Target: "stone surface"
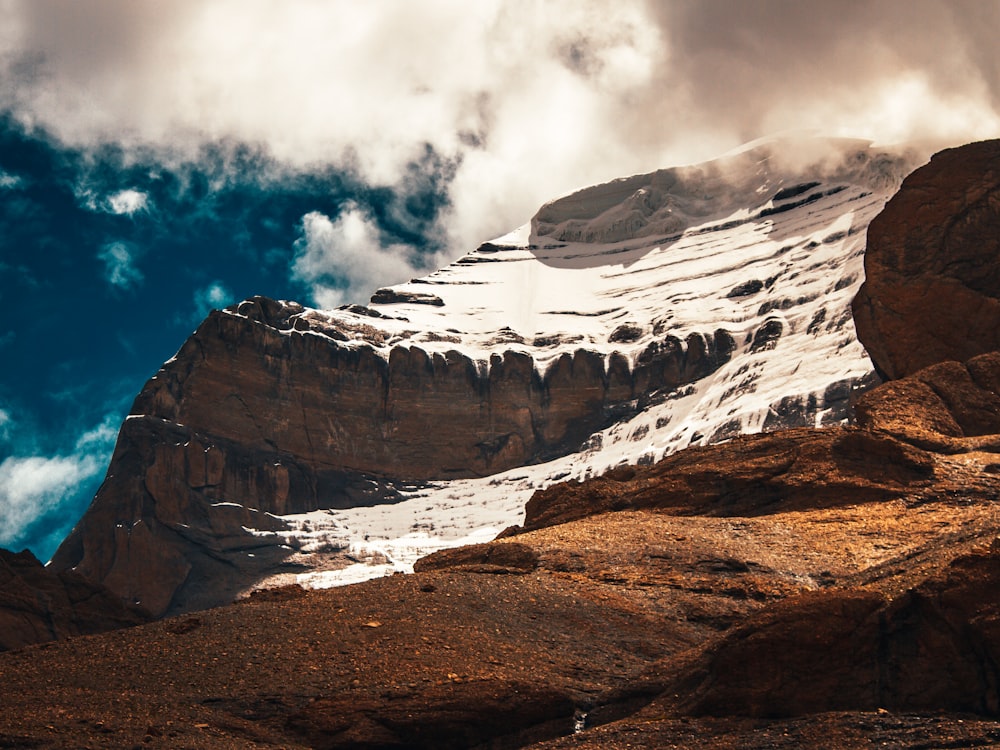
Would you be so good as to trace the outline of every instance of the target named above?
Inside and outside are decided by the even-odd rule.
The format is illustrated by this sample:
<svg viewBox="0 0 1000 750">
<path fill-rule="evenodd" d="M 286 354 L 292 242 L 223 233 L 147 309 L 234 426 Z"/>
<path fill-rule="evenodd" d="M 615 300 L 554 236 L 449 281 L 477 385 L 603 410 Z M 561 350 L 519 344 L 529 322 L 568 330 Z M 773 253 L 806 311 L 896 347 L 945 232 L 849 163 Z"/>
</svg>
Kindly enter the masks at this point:
<svg viewBox="0 0 1000 750">
<path fill-rule="evenodd" d="M 776 604 L 729 633 L 690 664 L 664 666 L 678 672 L 657 703 L 678 706 L 677 711 L 692 715 L 740 715 L 756 717 L 783 717 L 842 710 L 910 712 L 951 711 L 996 716 L 1000 711 L 997 660 L 1000 655 L 1000 610 L 993 594 L 1000 581 L 1000 556 L 994 548 L 954 559 L 944 570 L 895 598 L 870 588 L 798 595 Z"/>
<path fill-rule="evenodd" d="M 123 605 L 116 594 L 71 572 L 56 574 L 48 570 L 27 550 L 18 554 L 0 549 L 0 651 L 19 648 L 29 645 L 43 643 L 76 635 L 90 634 L 139 624 L 150 620 L 149 614 L 141 609 Z"/>
<path fill-rule="evenodd" d="M 622 467 L 592 481 L 562 483 L 536 493 L 526 505 L 525 531 L 605 512 L 632 509 L 660 509 L 678 513 L 725 516 L 752 515 L 774 509 L 788 510 L 886 500 L 930 484 L 934 476 L 934 461 L 927 453 L 887 435 L 847 428 L 800 429 L 737 437 L 724 444 L 686 449 L 650 467 Z"/>
<path fill-rule="evenodd" d="M 291 551 L 246 530 L 280 531 L 284 524 L 270 516 L 394 502 L 400 486 L 411 487 L 432 479 L 480 476 L 575 451 L 590 434 L 617 419 L 654 391 L 672 389 L 712 372 L 729 358 L 735 344 L 725 331 L 690 335 L 683 341 L 668 335 L 646 348 L 632 370 L 624 359 L 583 350 L 562 356 L 541 376 L 529 356 L 511 351 L 493 355 L 486 371 L 458 352 L 430 355 L 417 347 L 395 347 L 386 360 L 369 346 L 348 347 L 328 330 L 316 336 L 302 306 L 258 298 L 231 310 L 213 312 L 179 351 L 142 390 L 121 430 L 108 475 L 90 509 L 52 558 L 55 570 L 73 570 L 160 615 L 195 610 L 228 602 L 259 579 L 278 570 Z"/>
<path fill-rule="evenodd" d="M 438 553 L 422 561 L 418 572 L 320 592 L 291 588 L 263 592 L 242 603 L 113 633 L 0 655 L 0 743 L 26 747 L 131 746 L 213 748 L 567 747 L 684 746 L 796 747 L 824 737 L 849 748 L 872 736 L 910 748 L 1000 737 L 994 668 L 1000 637 L 994 602 L 1000 558 L 991 545 L 1000 533 L 1000 475 L 987 470 L 1000 456 L 976 450 L 952 455 L 920 450 L 885 435 L 842 429 L 793 432 L 787 441 L 748 444 L 733 485 L 720 481 L 735 456 L 730 443 L 705 449 L 678 471 L 631 470 L 606 481 L 643 489 L 643 507 L 612 511 L 585 485 L 575 488 L 592 512 L 474 547 Z M 812 449 L 822 462 L 811 478 L 794 467 Z M 676 480 L 696 490 L 693 500 L 678 496 Z M 826 488 L 823 476 L 840 471 Z M 879 464 L 895 466 L 883 476 Z"/>
<path fill-rule="evenodd" d="M 944 360 L 965 361 L 981 353 L 1000 350 L 1000 140 L 985 141 L 943 151 L 906 178 L 898 192 L 869 226 L 865 262 L 866 280 L 855 299 L 853 307 L 858 335 L 878 369 L 888 378 L 898 378 Z"/>
<path fill-rule="evenodd" d="M 854 406 L 857 423 L 864 428 L 889 434 L 915 445 L 944 452 L 960 453 L 982 448 L 997 449 L 997 436 L 1000 432 L 1000 351 L 977 356 L 964 363 L 945 361 L 920 370 L 909 377 L 887 383 L 859 397 Z"/>
</svg>

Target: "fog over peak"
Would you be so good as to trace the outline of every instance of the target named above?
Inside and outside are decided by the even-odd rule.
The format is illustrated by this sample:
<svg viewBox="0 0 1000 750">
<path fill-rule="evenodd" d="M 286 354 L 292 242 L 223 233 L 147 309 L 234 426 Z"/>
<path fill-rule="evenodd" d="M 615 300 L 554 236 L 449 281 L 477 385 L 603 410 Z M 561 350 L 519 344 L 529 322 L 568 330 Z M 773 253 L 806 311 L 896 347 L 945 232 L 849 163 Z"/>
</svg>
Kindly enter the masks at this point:
<svg viewBox="0 0 1000 750">
<path fill-rule="evenodd" d="M 476 2 L 369 3 L 184 0 L 162 3 L 101 0 L 84 4 L 57 0 L 5 0 L 0 104 L 21 123 L 41 127 L 77 148 L 105 142 L 191 152 L 205 141 L 229 139 L 261 146 L 283 163 L 335 163 L 373 185 L 393 185 L 427 147 L 456 167 L 451 177 L 452 208 L 445 218 L 448 245 L 454 253 L 525 220 L 541 202 L 577 187 L 620 175 L 708 158 L 750 139 L 794 127 L 891 142 L 925 136 L 956 143 L 1000 132 L 1000 64 L 994 43 L 1000 9 L 995 3 L 914 1 L 733 3 L 714 0 L 602 2 L 503 0 Z"/>
</svg>

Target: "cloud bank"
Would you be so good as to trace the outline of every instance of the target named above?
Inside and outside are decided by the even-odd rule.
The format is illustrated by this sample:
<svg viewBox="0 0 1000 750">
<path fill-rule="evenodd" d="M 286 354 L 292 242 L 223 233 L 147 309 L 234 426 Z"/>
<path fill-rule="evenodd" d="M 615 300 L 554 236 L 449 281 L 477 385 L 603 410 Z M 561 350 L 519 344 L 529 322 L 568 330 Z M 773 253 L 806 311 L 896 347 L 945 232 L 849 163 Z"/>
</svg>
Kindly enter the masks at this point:
<svg viewBox="0 0 1000 750">
<path fill-rule="evenodd" d="M 3 0 L 1 105 L 26 125 L 44 126 L 74 146 L 110 141 L 185 150 L 214 138 L 264 145 L 279 161 L 336 163 L 374 185 L 395 185 L 427 146 L 457 164 L 451 182 L 452 207 L 441 228 L 453 254 L 527 220 L 542 201 L 587 183 L 709 157 L 745 141 L 777 131 L 807 128 L 889 142 L 920 137 L 954 142 L 995 135 L 1000 129 L 1000 68 L 992 31 L 1000 26 L 1000 5 L 969 0 L 913 0 L 735 3 L 719 0 L 629 1 L 613 4 L 585 0 L 392 3 L 184 0 L 162 3 L 97 0 L 83 4 L 52 0 Z"/>
</svg>

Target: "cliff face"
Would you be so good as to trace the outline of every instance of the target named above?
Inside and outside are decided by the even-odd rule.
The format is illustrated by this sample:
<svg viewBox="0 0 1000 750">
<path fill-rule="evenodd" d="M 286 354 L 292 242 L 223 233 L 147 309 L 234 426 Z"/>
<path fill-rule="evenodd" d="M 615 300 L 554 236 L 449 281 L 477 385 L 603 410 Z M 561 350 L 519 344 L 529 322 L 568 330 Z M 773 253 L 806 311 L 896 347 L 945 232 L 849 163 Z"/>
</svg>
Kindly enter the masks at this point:
<svg viewBox="0 0 1000 750">
<path fill-rule="evenodd" d="M 139 394 L 121 432 L 108 474 L 90 509 L 53 557 L 54 570 L 73 570 L 159 615 L 217 606 L 275 572 L 305 570 L 292 515 L 415 501 L 431 507 L 454 503 L 449 482 L 468 481 L 471 495 L 504 485 L 503 471 L 542 466 L 509 492 L 514 513 L 496 531 L 519 520 L 519 509 L 533 488 L 570 475 L 585 476 L 622 461 L 649 463 L 679 447 L 776 427 L 835 423 L 844 420 L 852 386 L 870 374 L 870 364 L 855 339 L 847 305 L 859 280 L 863 229 L 894 189 L 909 163 L 901 156 L 874 152 L 861 142 L 824 142 L 812 167 L 787 167 L 780 143 L 696 167 L 667 170 L 581 191 L 545 206 L 529 227 L 493 241 L 429 277 L 375 293 L 370 306 L 321 311 L 259 297 L 211 314 Z M 483 525 L 469 510 L 459 515 L 469 527 L 452 535 L 455 540 Z M 343 542 L 326 541 L 333 554 L 349 552 Z"/>
<path fill-rule="evenodd" d="M 139 624 L 150 621 L 149 613 L 137 607 L 124 605 L 115 593 L 72 572 L 57 574 L 47 570 L 29 551 L 16 554 L 0 549 L 0 651 L 81 635 L 85 635 Z"/>
<path fill-rule="evenodd" d="M 314 336 L 300 306 L 257 297 L 230 310 L 213 312 L 175 357 L 146 387 L 133 406 L 133 413 L 177 423 L 278 457 L 288 455 L 320 472 L 357 473 L 379 478 L 405 478 L 416 481 L 487 475 L 575 451 L 586 438 L 655 390 L 669 391 L 710 374 L 728 360 L 736 344 L 724 330 L 688 334 L 685 342 L 669 335 L 649 345 L 633 367 L 627 358 L 580 349 L 563 353 L 541 374 L 531 356 L 517 351 L 498 351 L 481 363 L 456 350 L 429 353 L 418 346 L 394 346 L 385 359 L 371 347 L 347 348 L 336 337 L 336 328 Z M 300 490 L 290 505 L 285 497 L 265 498 L 261 508 L 278 514 L 318 508 L 316 497 L 306 499 Z M 357 497 L 339 498 L 330 491 L 322 493 L 326 503 L 357 503 Z"/>
<path fill-rule="evenodd" d="M 510 351 L 492 356 L 486 369 L 458 352 L 429 355 L 417 347 L 393 349 L 387 362 L 370 348 L 347 349 L 334 339 L 294 327 L 303 308 L 260 298 L 211 315 L 141 393 L 121 430 L 108 476 L 85 519 L 58 549 L 52 564 L 101 582 L 156 613 L 201 608 L 231 598 L 293 551 L 251 533 L 286 529 L 276 516 L 397 501 L 399 488 L 428 480 L 483 475 L 572 452 L 589 436 L 658 390 L 671 390 L 707 375 L 727 361 L 735 345 L 728 333 L 690 334 L 685 343 L 671 337 L 648 350 L 633 370 L 623 357 L 612 357 L 607 370 L 600 354 L 580 350 L 561 356 L 542 377 L 529 356 Z"/>
<path fill-rule="evenodd" d="M 1000 142 L 993 139 L 938 153 L 930 163 L 912 173 L 870 227 L 865 260 L 866 280 L 853 305 L 858 334 L 878 367 L 888 378 L 902 377 L 941 360 L 965 361 L 975 355 L 1000 349 Z"/>
</svg>

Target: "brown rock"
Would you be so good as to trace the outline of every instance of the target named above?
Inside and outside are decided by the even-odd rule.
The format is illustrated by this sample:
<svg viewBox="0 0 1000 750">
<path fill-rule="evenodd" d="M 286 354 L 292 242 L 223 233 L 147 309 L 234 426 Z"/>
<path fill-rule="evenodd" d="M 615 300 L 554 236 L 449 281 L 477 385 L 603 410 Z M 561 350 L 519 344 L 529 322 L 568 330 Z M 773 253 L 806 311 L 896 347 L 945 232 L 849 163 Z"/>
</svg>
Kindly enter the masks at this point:
<svg viewBox="0 0 1000 750">
<path fill-rule="evenodd" d="M 17 554 L 0 549 L 0 651 L 51 641 L 74 635 L 91 634 L 148 622 L 149 614 L 140 608 L 123 605 L 117 596 L 106 588 L 92 583 L 72 571 L 58 574 L 48 571 L 28 550 Z"/>
<path fill-rule="evenodd" d="M 869 430 L 885 432 L 927 449 L 953 453 L 986 448 L 997 449 L 1000 430 L 1000 352 L 992 352 L 975 357 L 964 364 L 947 361 L 927 367 L 906 378 L 886 383 L 860 396 L 854 406 L 857 425 Z"/>
<path fill-rule="evenodd" d="M 865 258 L 866 280 L 854 302 L 854 317 L 859 337 L 878 369 L 889 379 L 902 377 L 944 360 L 965 361 L 977 355 L 1000 349 L 1000 140 L 985 141 L 943 151 L 905 179 L 899 191 L 869 226 Z"/>
<path fill-rule="evenodd" d="M 997 665 L 1000 654 L 1000 610 L 993 595 L 1000 582 L 1000 556 L 994 550 L 955 559 L 945 571 L 893 600 L 875 591 L 851 590 L 803 595 L 781 601 L 726 636 L 695 663 L 685 667 L 685 676 L 667 688 L 671 696 L 679 696 L 683 712 L 699 715 L 792 716 L 833 710 L 952 711 L 997 715 L 1000 710 Z"/>
<path fill-rule="evenodd" d="M 669 337 L 643 354 L 633 373 L 621 355 L 609 358 L 583 349 L 562 355 L 542 377 L 528 355 L 510 351 L 493 355 L 486 373 L 459 352 L 429 354 L 418 347 L 395 347 L 385 360 L 372 347 L 345 348 L 329 326 L 316 336 L 311 317 L 304 329 L 296 324 L 308 314 L 298 305 L 255 297 L 228 311 L 214 311 L 138 396 L 121 431 L 108 475 L 90 509 L 52 558 L 55 570 L 74 569 L 160 616 L 223 604 L 278 567 L 292 551 L 245 530 L 282 531 L 282 522 L 269 516 L 392 502 L 400 497 L 395 486 L 435 479 L 481 476 L 575 451 L 589 435 L 636 408 L 636 401 L 659 389 L 672 389 L 712 372 L 729 359 L 734 345 L 727 333 L 691 334 L 684 343 Z"/>
<path fill-rule="evenodd" d="M 888 435 L 844 428 L 800 429 L 764 434 L 739 436 L 724 444 L 690 448 L 670 456 L 651 467 L 624 467 L 590 481 L 562 483 L 535 493 L 526 505 L 525 530 L 536 529 L 600 513 L 630 509 L 662 509 L 677 513 L 715 515 L 748 515 L 807 507 L 830 506 L 890 499 L 928 483 L 934 474 L 934 463 L 930 455 Z"/>
<path fill-rule="evenodd" d="M 449 682 L 439 686 L 430 686 L 420 691 L 404 691 L 393 701 L 347 695 L 320 699 L 288 719 L 288 727 L 309 741 L 311 746 L 325 750 L 357 750 L 381 748 L 456 749 L 475 747 L 488 743 L 493 747 L 519 747 L 531 741 L 568 733 L 572 730 L 575 708 L 572 698 L 565 693 L 530 682 L 478 681 Z"/>
<path fill-rule="evenodd" d="M 464 569 L 477 572 L 512 573 L 528 573 L 538 566 L 538 554 L 528 546 L 516 543 L 508 543 L 503 545 L 480 544 L 451 549 L 442 550 L 427 556 L 417 561 L 414 566 L 415 572 L 448 569 Z"/>
</svg>

